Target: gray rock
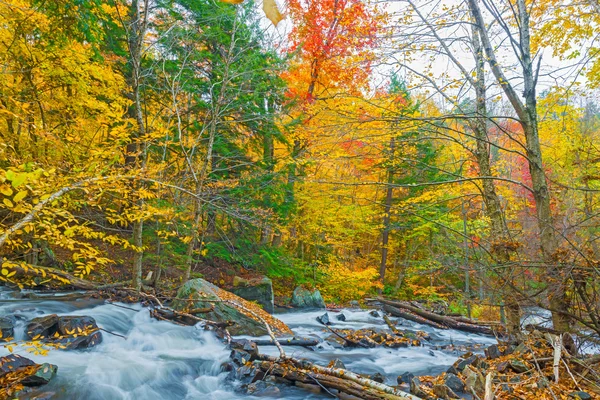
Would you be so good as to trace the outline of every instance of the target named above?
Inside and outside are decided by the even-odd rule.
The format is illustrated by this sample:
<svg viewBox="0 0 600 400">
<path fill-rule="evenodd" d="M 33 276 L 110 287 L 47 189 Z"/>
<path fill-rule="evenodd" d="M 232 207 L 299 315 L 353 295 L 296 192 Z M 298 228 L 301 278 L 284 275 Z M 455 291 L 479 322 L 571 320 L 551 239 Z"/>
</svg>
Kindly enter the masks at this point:
<svg viewBox="0 0 600 400">
<path fill-rule="evenodd" d="M 377 373 L 370 375 L 369 378 L 370 379 L 376 382 L 380 383 L 384 383 L 385 381 L 385 376 L 382 374 L 378 372 Z"/>
<path fill-rule="evenodd" d="M 232 339 L 230 344 L 230 348 L 236 350 L 240 350 L 246 352 L 250 356 L 250 360 L 253 360 L 257 358 L 259 353 L 258 346 L 253 342 L 249 340 L 245 339 Z"/>
<path fill-rule="evenodd" d="M 233 281 L 234 289 L 231 291 L 238 296 L 250 301 L 254 301 L 261 305 L 264 310 L 272 314 L 274 311 L 274 299 L 272 282 L 269 278 L 265 277 L 258 279 L 247 280 L 236 276 Z"/>
<path fill-rule="evenodd" d="M 510 394 L 514 392 L 514 390 L 511 386 L 506 383 L 502 383 L 500 386 L 501 390 Z"/>
<path fill-rule="evenodd" d="M 230 354 L 230 358 L 233 362 L 239 366 L 243 366 L 251 360 L 251 358 L 250 354 L 244 351 L 236 349 L 233 349 Z"/>
<path fill-rule="evenodd" d="M 405 383 L 409 384 L 415 376 L 411 373 L 410 372 L 406 372 L 401 375 L 397 377 L 397 382 L 399 385 Z"/>
<path fill-rule="evenodd" d="M 318 322 L 324 325 L 331 325 L 331 324 L 328 313 L 326 313 L 316 318 Z"/>
<path fill-rule="evenodd" d="M 271 383 L 263 381 L 264 380 L 259 380 L 248 385 L 247 392 L 252 395 L 258 397 L 278 397 L 281 395 L 280 390 L 278 387 Z"/>
<path fill-rule="evenodd" d="M 421 384 L 420 380 L 416 377 L 415 377 L 411 379 L 410 384 L 410 393 L 420 397 L 425 397 L 428 395 L 420 388 Z"/>
<path fill-rule="evenodd" d="M 232 335 L 239 335 L 260 336 L 267 335 L 268 333 L 263 323 L 248 316 L 242 313 L 235 307 L 225 302 L 221 302 L 218 293 L 223 293 L 223 290 L 203 279 L 199 278 L 187 282 L 179 288 L 176 298 L 172 304 L 172 308 L 179 311 L 194 308 L 209 308 L 213 306 L 213 310 L 207 313 L 203 314 L 203 318 L 213 321 L 220 322 L 232 321 L 236 324 L 227 328 Z M 231 297 L 240 298 L 230 292 L 227 297 Z M 280 332 L 276 331 L 273 333 L 277 334 Z M 272 325 L 273 330 L 277 329 Z"/>
<path fill-rule="evenodd" d="M 447 373 L 444 379 L 444 384 L 450 388 L 454 392 L 463 392 L 465 387 L 464 382 L 456 375 L 451 373 Z"/>
<path fill-rule="evenodd" d="M 346 321 L 346 317 L 344 313 L 340 313 L 336 315 L 336 319 L 339 321 Z"/>
<path fill-rule="evenodd" d="M 460 398 L 455 392 L 446 385 L 434 385 L 433 388 L 433 393 L 439 398 L 445 400 L 456 399 Z"/>
<path fill-rule="evenodd" d="M 463 376 L 465 376 L 465 385 L 468 392 L 473 390 L 477 393 L 483 393 L 485 389 L 485 380 L 482 374 L 470 365 L 465 368 L 463 372 Z"/>
<path fill-rule="evenodd" d="M 376 310 L 373 310 L 369 312 L 369 315 L 376 318 L 381 318 L 381 317 L 380 313 Z"/>
<path fill-rule="evenodd" d="M 522 373 L 528 371 L 530 368 L 522 361 L 515 359 L 513 359 L 509 361 L 509 365 L 512 370 L 518 373 Z"/>
<path fill-rule="evenodd" d="M 349 304 L 350 306 L 355 308 L 359 308 L 360 306 L 359 302 L 355 300 L 353 300 L 349 302 Z"/>
<path fill-rule="evenodd" d="M 500 357 L 501 355 L 497 344 L 494 344 L 488 347 L 484 350 L 485 354 L 488 359 L 495 359 Z"/>
<path fill-rule="evenodd" d="M 58 318 L 57 332 L 62 335 L 78 334 L 87 330 L 94 330 L 99 329 L 94 318 L 87 316 L 62 316 Z"/>
<path fill-rule="evenodd" d="M 297 308 L 326 308 L 325 303 L 318 289 L 313 292 L 299 286 L 293 292 L 291 301 L 291 305 Z"/>
<path fill-rule="evenodd" d="M 14 337 L 14 326 L 12 320 L 8 318 L 4 317 L 0 317 L 0 341 L 8 341 L 9 339 Z"/>
<path fill-rule="evenodd" d="M 58 366 L 46 363 L 39 365 L 27 358 L 15 354 L 11 354 L 0 358 L 0 377 L 12 372 L 21 371 L 24 373 L 29 370 L 28 375 L 19 380 L 19 383 L 26 387 L 36 387 L 46 384 L 55 377 Z"/>
<path fill-rule="evenodd" d="M 454 365 L 457 371 L 462 372 L 468 365 L 472 365 L 473 363 L 477 361 L 477 356 L 473 355 L 465 359 L 459 359 Z"/>
</svg>

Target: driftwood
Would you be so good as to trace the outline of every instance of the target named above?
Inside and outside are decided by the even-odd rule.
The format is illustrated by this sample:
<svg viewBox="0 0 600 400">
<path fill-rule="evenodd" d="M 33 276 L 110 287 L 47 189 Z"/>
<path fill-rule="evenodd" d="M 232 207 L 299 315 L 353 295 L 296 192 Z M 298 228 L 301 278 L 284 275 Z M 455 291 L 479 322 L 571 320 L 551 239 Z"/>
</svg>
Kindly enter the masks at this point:
<svg viewBox="0 0 600 400">
<path fill-rule="evenodd" d="M 479 324 L 462 322 L 454 318 L 433 313 L 414 306 L 407 302 L 397 301 L 392 301 L 380 298 L 370 300 L 384 304 L 384 310 L 393 315 L 408 319 L 416 322 L 423 323 L 442 329 L 447 328 L 476 333 L 491 335 L 495 335 L 494 330 L 488 326 Z M 387 310 L 385 306 L 388 306 Z"/>
<path fill-rule="evenodd" d="M 293 338 L 288 339 L 278 339 L 279 344 L 283 346 L 291 346 L 310 347 L 318 345 L 320 343 L 319 340 L 313 339 Z M 274 341 L 270 339 L 257 339 L 252 341 L 259 346 L 264 346 L 275 345 Z"/>
</svg>

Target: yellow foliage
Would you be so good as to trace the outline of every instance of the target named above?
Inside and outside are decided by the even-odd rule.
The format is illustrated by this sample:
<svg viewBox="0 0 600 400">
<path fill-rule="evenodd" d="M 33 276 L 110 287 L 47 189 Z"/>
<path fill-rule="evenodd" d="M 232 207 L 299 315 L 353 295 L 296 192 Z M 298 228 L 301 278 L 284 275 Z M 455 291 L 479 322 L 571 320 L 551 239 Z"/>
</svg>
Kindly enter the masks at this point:
<svg viewBox="0 0 600 400">
<path fill-rule="evenodd" d="M 345 302 L 362 298 L 376 289 L 382 287 L 378 280 L 379 274 L 376 268 L 371 266 L 361 267 L 349 267 L 343 264 L 333 256 L 329 256 L 327 265 L 322 265 L 321 268 L 327 277 L 323 285 L 319 288 L 324 297 L 328 302 L 333 300 Z"/>
</svg>

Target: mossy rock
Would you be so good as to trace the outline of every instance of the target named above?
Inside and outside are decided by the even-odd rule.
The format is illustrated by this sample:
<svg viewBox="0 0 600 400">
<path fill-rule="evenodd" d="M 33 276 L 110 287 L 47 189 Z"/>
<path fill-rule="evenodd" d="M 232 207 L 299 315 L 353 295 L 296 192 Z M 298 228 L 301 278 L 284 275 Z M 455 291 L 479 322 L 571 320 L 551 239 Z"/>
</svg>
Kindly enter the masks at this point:
<svg viewBox="0 0 600 400">
<path fill-rule="evenodd" d="M 228 328 L 229 332 L 233 335 L 262 336 L 268 334 L 263 322 L 250 313 L 241 310 L 222 300 L 232 301 L 250 310 L 266 321 L 277 335 L 292 334 L 291 330 L 282 322 L 273 317 L 256 305 L 247 301 L 240 297 L 217 287 L 204 279 L 199 278 L 188 281 L 178 290 L 176 298 L 171 306 L 177 311 L 188 311 L 193 309 L 214 307 L 212 311 L 198 315 L 202 318 L 217 322 L 231 321 L 236 324 Z"/>
</svg>

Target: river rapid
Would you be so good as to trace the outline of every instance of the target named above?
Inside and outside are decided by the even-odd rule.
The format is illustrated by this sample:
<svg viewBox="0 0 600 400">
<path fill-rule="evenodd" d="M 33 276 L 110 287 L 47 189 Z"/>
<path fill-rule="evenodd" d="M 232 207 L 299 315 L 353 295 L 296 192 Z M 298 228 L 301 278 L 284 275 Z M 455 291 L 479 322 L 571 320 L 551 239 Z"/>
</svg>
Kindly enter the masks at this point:
<svg viewBox="0 0 600 400">
<path fill-rule="evenodd" d="M 211 333 L 197 327 L 184 327 L 152 319 L 147 309 L 135 304 L 110 304 L 100 300 L 36 300 L 21 298 L 20 293 L 0 287 L 0 316 L 14 316 L 17 320 L 15 336 L 17 340 L 23 339 L 26 322 L 35 317 L 53 313 L 60 315 L 86 315 L 95 318 L 99 327 L 126 337 L 126 339 L 103 332 L 103 343 L 84 351 L 51 350 L 47 356 L 34 355 L 19 347 L 13 351 L 39 363 L 51 363 L 58 366 L 58 376 L 41 390 L 56 393 L 54 399 L 119 400 L 212 399 L 254 399 L 239 389 L 239 383 L 231 380 L 228 373 L 222 371 L 221 365 L 228 361 L 230 350 Z M 426 331 L 432 338 L 424 347 L 357 349 L 337 349 L 327 343 L 322 343 L 313 351 L 300 347 L 285 347 L 287 355 L 306 358 L 323 365 L 336 358 L 340 359 L 352 372 L 368 374 L 379 372 L 387 377 L 386 384 L 395 385 L 397 376 L 407 371 L 419 376 L 444 372 L 466 349 L 477 349 L 497 342 L 494 338 L 451 330 L 440 330 L 400 319 L 391 318 L 399 323 L 399 328 Z M 315 319 L 325 311 L 321 310 L 276 314 L 299 336 L 318 336 L 324 338 L 330 335 Z M 334 328 L 387 328 L 382 318 L 371 316 L 369 310 L 345 309 L 346 322 L 337 321 L 334 311 L 330 313 Z M 291 387 L 280 387 L 282 399 L 319 399 L 328 397 Z M 259 346 L 262 353 L 278 355 L 274 346 Z M 9 354 L 7 349 L 0 346 L 0 357 Z M 454 348 L 441 349 L 450 345 Z"/>
</svg>

